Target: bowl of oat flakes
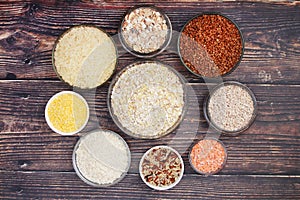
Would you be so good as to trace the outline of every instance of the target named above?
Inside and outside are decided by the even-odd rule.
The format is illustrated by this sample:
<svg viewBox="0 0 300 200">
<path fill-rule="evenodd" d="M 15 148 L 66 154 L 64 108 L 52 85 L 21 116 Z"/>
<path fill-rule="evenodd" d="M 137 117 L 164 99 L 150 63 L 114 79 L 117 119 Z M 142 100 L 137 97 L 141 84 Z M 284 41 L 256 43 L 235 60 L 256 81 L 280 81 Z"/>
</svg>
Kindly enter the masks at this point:
<svg viewBox="0 0 300 200">
<path fill-rule="evenodd" d="M 146 139 L 153 139 L 162 137 L 173 131 L 180 123 L 183 119 L 187 109 L 187 95 L 185 81 L 181 74 L 180 74 L 170 66 L 157 61 L 149 61 L 136 62 L 125 67 L 112 81 L 109 88 L 108 97 L 107 101 L 110 114 L 113 120 L 121 130 L 132 137 Z"/>
<path fill-rule="evenodd" d="M 157 55 L 166 49 L 169 44 L 171 40 L 172 32 L 172 27 L 171 22 L 167 15 L 163 11 L 158 8 L 154 6 L 149 6 L 145 5 L 143 6 L 138 6 L 134 7 L 127 12 L 124 17 L 121 23 L 119 30 L 119 38 L 123 47 L 130 53 L 138 57 L 147 58 L 153 57 Z"/>
</svg>

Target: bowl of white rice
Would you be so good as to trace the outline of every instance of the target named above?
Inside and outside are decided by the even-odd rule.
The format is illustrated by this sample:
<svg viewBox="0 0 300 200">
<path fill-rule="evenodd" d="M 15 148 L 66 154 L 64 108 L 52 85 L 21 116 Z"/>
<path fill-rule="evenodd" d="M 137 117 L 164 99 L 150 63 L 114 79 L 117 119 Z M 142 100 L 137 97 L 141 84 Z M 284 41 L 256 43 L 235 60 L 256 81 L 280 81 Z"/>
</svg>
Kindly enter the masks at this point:
<svg viewBox="0 0 300 200">
<path fill-rule="evenodd" d="M 112 38 L 103 30 L 95 26 L 89 25 L 80 25 L 72 27 L 64 32 L 56 41 L 52 53 L 52 61 L 54 69 L 58 77 L 63 81 L 67 83 L 71 86 L 83 89 L 89 89 L 98 87 L 107 81 L 113 73 L 117 64 L 117 48 Z"/>
</svg>

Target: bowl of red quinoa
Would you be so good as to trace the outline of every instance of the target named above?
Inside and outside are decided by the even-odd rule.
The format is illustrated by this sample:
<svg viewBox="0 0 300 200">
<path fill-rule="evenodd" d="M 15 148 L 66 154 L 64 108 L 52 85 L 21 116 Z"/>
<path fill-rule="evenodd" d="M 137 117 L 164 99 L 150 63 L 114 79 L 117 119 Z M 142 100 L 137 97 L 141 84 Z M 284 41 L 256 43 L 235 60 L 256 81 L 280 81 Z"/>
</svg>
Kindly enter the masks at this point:
<svg viewBox="0 0 300 200">
<path fill-rule="evenodd" d="M 155 56 L 159 54 L 165 50 L 169 44 L 171 40 L 172 34 L 172 25 L 170 20 L 166 14 L 160 9 L 154 6 L 150 5 L 142 5 L 140 6 L 136 6 L 128 10 L 128 11 L 124 16 L 119 28 L 119 32 L 118 36 L 121 43 L 125 50 L 135 56 L 143 58 L 150 58 Z"/>
<path fill-rule="evenodd" d="M 257 102 L 254 94 L 248 87 L 241 83 L 233 81 L 229 81 L 221 83 L 211 90 L 205 101 L 203 105 L 204 115 L 208 123 L 216 130 L 227 135 L 235 136 L 241 133 L 249 128 L 253 123 L 255 119 L 257 112 Z"/>
<path fill-rule="evenodd" d="M 225 145 L 219 140 L 215 138 L 209 137 L 207 138 L 203 138 L 205 139 L 199 141 L 193 145 L 189 153 L 189 161 L 192 168 L 198 173 L 206 176 L 215 174 L 221 171 L 224 167 L 226 163 L 227 159 L 227 151 Z"/>
<path fill-rule="evenodd" d="M 227 16 L 219 13 L 203 13 L 192 18 L 185 24 L 180 33 L 178 40 L 178 50 L 181 61 L 188 70 L 196 76 L 208 78 L 214 78 L 227 75 L 233 72 L 239 65 L 242 59 L 244 52 L 244 41 L 242 33 L 237 24 Z"/>
</svg>

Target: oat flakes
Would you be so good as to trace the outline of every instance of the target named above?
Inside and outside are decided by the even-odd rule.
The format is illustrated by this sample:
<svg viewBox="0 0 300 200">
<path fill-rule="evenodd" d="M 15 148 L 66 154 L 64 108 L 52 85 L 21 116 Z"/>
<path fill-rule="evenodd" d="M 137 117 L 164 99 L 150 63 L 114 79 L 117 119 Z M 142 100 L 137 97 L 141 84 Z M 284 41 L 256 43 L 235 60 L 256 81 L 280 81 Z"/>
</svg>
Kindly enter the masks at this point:
<svg viewBox="0 0 300 200">
<path fill-rule="evenodd" d="M 172 129 L 175 124 L 179 122 L 182 117 L 184 106 L 184 87 L 183 82 L 175 72 L 174 72 L 165 65 L 157 62 L 145 62 L 131 65 L 121 74 L 112 89 L 111 96 L 111 100 L 112 116 L 116 118 L 125 129 L 129 130 L 129 134 L 136 137 L 149 138 L 156 138 L 164 135 Z"/>
</svg>

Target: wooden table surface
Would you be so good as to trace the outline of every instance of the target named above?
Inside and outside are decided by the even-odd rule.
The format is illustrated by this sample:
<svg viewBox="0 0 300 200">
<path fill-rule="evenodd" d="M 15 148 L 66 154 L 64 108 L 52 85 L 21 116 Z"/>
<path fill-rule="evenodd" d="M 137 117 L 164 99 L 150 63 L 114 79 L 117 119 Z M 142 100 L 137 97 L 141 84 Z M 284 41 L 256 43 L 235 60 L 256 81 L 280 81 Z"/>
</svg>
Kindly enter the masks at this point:
<svg viewBox="0 0 300 200">
<path fill-rule="evenodd" d="M 71 26 L 81 24 L 92 24 L 102 28 L 112 35 L 116 35 L 122 16 L 130 7 L 141 4 L 134 0 L 124 2 L 120 1 L 65 0 L 49 1 L 14 1 L 0 1 L 0 199 L 80 199 L 111 199 L 115 198 L 128 199 L 201 199 L 300 199 L 300 193 L 300 4 L 295 1 L 279 2 L 227 2 L 167 1 L 159 1 L 152 3 L 165 11 L 172 22 L 174 31 L 178 32 L 188 19 L 204 11 L 220 12 L 229 16 L 238 23 L 245 39 L 245 54 L 239 67 L 230 75 L 225 77 L 223 81 L 234 80 L 244 83 L 252 89 L 258 99 L 258 115 L 254 123 L 247 131 L 236 137 L 220 136 L 228 150 L 228 160 L 224 169 L 217 175 L 206 177 L 196 174 L 189 165 L 187 157 L 189 145 L 211 133 L 203 116 L 203 101 L 213 83 L 207 83 L 188 72 L 181 63 L 176 50 L 176 33 L 169 48 L 156 58 L 171 65 L 184 75 L 195 92 L 191 97 L 192 104 L 182 124 L 176 132 L 157 140 L 144 140 L 134 139 L 124 134 L 113 122 L 109 114 L 106 102 L 107 91 L 110 81 L 93 91 L 82 91 L 90 104 L 94 105 L 87 130 L 97 126 L 118 132 L 128 143 L 132 153 L 132 162 L 128 175 L 119 183 L 109 188 L 95 188 L 86 184 L 78 178 L 72 166 L 72 151 L 79 136 L 64 137 L 55 133 L 48 127 L 44 118 L 45 105 L 52 95 L 63 90 L 74 90 L 60 81 L 53 70 L 51 60 L 51 53 L 54 43 L 58 36 Z M 185 163 L 185 173 L 181 182 L 175 188 L 165 191 L 153 191 L 144 184 L 138 174 L 138 163 L 143 153 L 153 145 L 168 144 L 180 151 Z M 117 71 L 137 59 L 124 51 L 117 40 L 120 55 Z"/>
</svg>

